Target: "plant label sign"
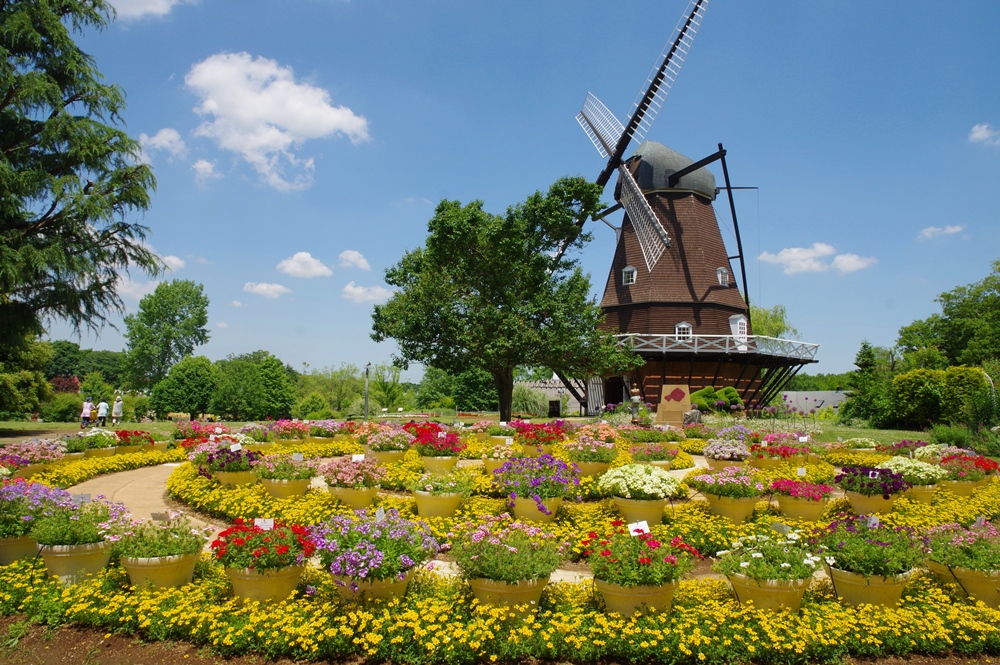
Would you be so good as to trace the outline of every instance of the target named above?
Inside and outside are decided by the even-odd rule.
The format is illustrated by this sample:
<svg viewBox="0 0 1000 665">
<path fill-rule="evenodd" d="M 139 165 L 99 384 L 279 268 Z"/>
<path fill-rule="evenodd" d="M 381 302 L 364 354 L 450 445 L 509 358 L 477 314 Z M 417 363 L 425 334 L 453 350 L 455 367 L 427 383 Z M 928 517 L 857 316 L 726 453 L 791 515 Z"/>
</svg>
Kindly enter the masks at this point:
<svg viewBox="0 0 1000 665">
<path fill-rule="evenodd" d="M 375 519 L 377 523 L 385 520 L 385 511 L 383 507 L 380 507 L 376 510 Z"/>
<path fill-rule="evenodd" d="M 506 437 L 505 440 L 505 444 L 509 446 L 512 445 L 513 445 L 513 438 L 511 437 Z"/>
<path fill-rule="evenodd" d="M 771 525 L 772 530 L 781 534 L 786 535 L 792 531 L 791 527 L 785 524 L 776 522 Z"/>
<path fill-rule="evenodd" d="M 876 528 L 880 526 L 880 519 L 876 516 L 869 516 L 867 523 L 868 528 Z"/>
<path fill-rule="evenodd" d="M 216 441 L 217 436 L 213 434 L 209 436 L 209 440 L 214 442 L 215 441 Z"/>
<path fill-rule="evenodd" d="M 253 525 L 265 531 L 273 530 L 274 526 L 274 518 L 254 518 Z"/>
<path fill-rule="evenodd" d="M 292 456 L 292 460 L 295 461 L 304 461 L 304 455 L 301 453 L 293 453 Z"/>
<path fill-rule="evenodd" d="M 222 428 L 217 426 L 214 429 L 215 434 L 222 434 L 223 431 Z"/>
<path fill-rule="evenodd" d="M 500 421 L 499 424 L 500 427 L 505 427 L 508 425 L 507 421 Z"/>
<path fill-rule="evenodd" d="M 806 436 L 800 436 L 798 439 L 800 443 L 808 443 L 810 437 Z"/>
<path fill-rule="evenodd" d="M 351 459 L 352 462 L 364 461 L 366 455 L 362 454 L 352 454 Z"/>
<path fill-rule="evenodd" d="M 648 524 L 645 520 L 642 520 L 634 523 L 628 524 L 629 533 L 633 536 L 642 535 L 640 534 L 650 533 L 650 530 Z"/>
<path fill-rule="evenodd" d="M 986 521 L 984 516 L 982 515 L 981 515 L 976 518 L 974 525 L 976 528 L 982 528 L 985 524 Z"/>
<path fill-rule="evenodd" d="M 230 446 L 230 451 L 235 452 L 242 450 L 242 445 L 239 443 L 235 443 Z"/>
<path fill-rule="evenodd" d="M 72 500 L 75 505 L 80 506 L 87 503 L 91 501 L 91 495 L 85 493 L 83 494 L 75 494 L 71 496 Z"/>
<path fill-rule="evenodd" d="M 805 477 L 807 474 L 807 469 L 803 467 L 798 467 L 797 470 L 797 475 L 800 477 Z"/>
<path fill-rule="evenodd" d="M 169 518 L 166 512 L 151 512 L 151 519 L 154 521 L 158 521 L 163 522 L 168 521 Z"/>
</svg>

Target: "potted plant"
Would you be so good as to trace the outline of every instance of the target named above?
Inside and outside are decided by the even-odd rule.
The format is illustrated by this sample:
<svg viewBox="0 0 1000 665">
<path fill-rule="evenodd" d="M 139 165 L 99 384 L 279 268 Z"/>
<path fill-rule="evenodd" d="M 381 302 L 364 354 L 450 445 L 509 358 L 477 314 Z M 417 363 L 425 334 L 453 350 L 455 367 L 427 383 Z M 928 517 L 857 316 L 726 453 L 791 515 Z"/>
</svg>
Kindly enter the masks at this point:
<svg viewBox="0 0 1000 665">
<path fill-rule="evenodd" d="M 779 538 L 767 535 L 753 535 L 741 537 L 733 543 L 732 549 L 716 552 L 717 560 L 712 567 L 714 571 L 726 575 L 733 587 L 738 602 L 742 605 L 752 602 L 755 608 L 775 611 L 784 609 L 794 612 L 798 611 L 803 595 L 822 559 L 809 552 L 799 531 L 790 531 Z"/>
<path fill-rule="evenodd" d="M 774 468 L 784 463 L 793 464 L 805 463 L 811 451 L 810 447 L 806 445 L 801 446 L 782 444 L 756 443 L 749 446 L 751 464 L 759 468 Z"/>
<path fill-rule="evenodd" d="M 679 480 L 667 472 L 659 468 L 642 464 L 632 464 L 616 468 L 603 475 L 598 482 L 598 486 L 602 493 L 612 496 L 616 507 L 628 522 L 646 521 L 650 525 L 661 523 L 664 509 L 671 498 L 678 494 L 680 487 Z"/>
<path fill-rule="evenodd" d="M 331 573 L 341 596 L 345 598 L 384 598 L 404 595 L 412 570 L 437 554 L 441 547 L 426 524 L 402 518 L 394 508 L 381 515 L 361 517 L 362 513 L 338 516 L 324 523 L 310 527 L 311 536 L 316 542 L 318 556 L 323 566 Z"/>
<path fill-rule="evenodd" d="M 297 420 L 281 419 L 271 423 L 269 427 L 275 441 L 295 441 L 302 440 L 309 436 L 310 430 L 309 424 Z"/>
<path fill-rule="evenodd" d="M 426 471 L 430 473 L 446 473 L 454 468 L 457 464 L 459 454 L 467 447 L 454 432 L 439 430 L 435 431 L 424 429 L 416 434 L 414 445 L 417 452 L 421 457 Z"/>
<path fill-rule="evenodd" d="M 512 499 L 514 517 L 543 522 L 552 522 L 563 498 L 579 485 L 579 471 L 548 454 L 544 454 L 539 457 L 526 457 L 512 459 L 505 463 L 494 475 L 494 483 Z"/>
<path fill-rule="evenodd" d="M 257 479 L 252 470 L 254 464 L 259 458 L 258 454 L 242 448 L 233 451 L 230 447 L 221 447 L 209 452 L 199 451 L 195 455 L 195 462 L 199 464 L 201 472 L 213 478 L 223 486 L 236 486 L 256 483 Z"/>
<path fill-rule="evenodd" d="M 972 598 L 982 601 L 994 609 L 1000 609 L 1000 534 L 994 524 L 985 521 L 966 527 L 955 523 L 929 528 L 924 540 L 928 550 L 928 563 L 935 564 L 932 570 L 949 581 L 954 580 Z"/>
<path fill-rule="evenodd" d="M 316 461 L 304 459 L 296 459 L 290 454 L 280 454 L 259 458 L 253 462 L 251 466 L 253 474 L 272 497 L 281 499 L 305 494 L 310 486 L 311 480 L 318 473 Z"/>
<path fill-rule="evenodd" d="M 271 444 L 275 438 L 274 433 L 267 425 L 260 423 L 248 423 L 240 428 L 239 433 L 252 439 L 261 451 Z"/>
<path fill-rule="evenodd" d="M 366 435 L 366 443 L 373 458 L 380 464 L 386 464 L 401 461 L 415 439 L 413 435 L 402 429 L 392 428 L 390 429 L 381 429 Z"/>
<path fill-rule="evenodd" d="M 537 607 L 541 594 L 551 575 L 563 560 L 568 545 L 537 526 L 511 520 L 508 514 L 497 517 L 485 516 L 476 522 L 456 526 L 455 532 L 462 535 L 454 540 L 451 552 L 459 569 L 472 588 L 474 596 L 483 604 L 497 604 L 515 607 L 518 613 L 524 614 Z"/>
<path fill-rule="evenodd" d="M 426 473 L 418 477 L 410 483 L 408 488 L 412 493 L 416 503 L 418 514 L 422 517 L 445 517 L 453 515 L 471 491 L 474 482 L 467 472 L 461 469 L 457 469 L 446 473 Z"/>
<path fill-rule="evenodd" d="M 211 527 L 197 527 L 180 513 L 171 513 L 166 521 L 146 521 L 134 524 L 125 530 L 120 539 L 113 544 L 112 553 L 116 556 L 129 575 L 132 585 L 139 587 L 148 584 L 156 588 L 178 587 L 191 582 L 199 555 L 213 530 Z"/>
<path fill-rule="evenodd" d="M 825 510 L 835 488 L 829 485 L 798 480 L 779 479 L 771 483 L 770 490 L 778 496 L 779 511 L 786 517 L 808 521 L 817 521 Z"/>
<path fill-rule="evenodd" d="M 673 462 L 679 451 L 675 444 L 653 443 L 644 443 L 635 445 L 630 448 L 629 452 L 634 462 L 646 464 L 659 467 L 663 469 L 670 469 Z"/>
<path fill-rule="evenodd" d="M 603 597 L 606 608 L 627 618 L 643 608 L 649 611 L 670 612 L 676 587 L 681 577 L 693 568 L 693 557 L 701 558 L 697 549 L 683 542 L 679 536 L 664 544 L 643 529 L 630 534 L 622 522 L 612 521 L 615 532 L 602 536 L 591 532 L 581 543 L 593 573 L 596 587 Z"/>
<path fill-rule="evenodd" d="M 907 457 L 897 456 L 879 464 L 882 468 L 886 468 L 902 476 L 905 481 L 911 484 L 910 488 L 905 491 L 905 496 L 913 501 L 930 504 L 937 484 L 948 477 L 948 471 L 940 466 Z"/>
<path fill-rule="evenodd" d="M 576 438 L 565 442 L 564 447 L 569 458 L 579 469 L 582 476 L 598 477 L 607 470 L 618 454 L 618 449 L 613 441 L 609 442 L 582 434 L 578 434 Z"/>
<path fill-rule="evenodd" d="M 894 456 L 913 457 L 918 449 L 928 446 L 928 442 L 912 440 L 901 440 L 903 441 L 891 443 L 879 442 L 875 444 L 875 450 L 880 453 L 887 454 Z"/>
<path fill-rule="evenodd" d="M 856 514 L 865 515 L 891 512 L 896 498 L 911 486 L 901 475 L 886 468 L 858 467 L 844 467 L 841 473 L 835 477 L 835 482 L 843 489 L 852 508 Z"/>
<path fill-rule="evenodd" d="M 619 430 L 609 424 L 599 422 L 585 425 L 579 428 L 575 432 L 575 436 L 579 439 L 580 436 L 586 436 L 596 440 L 608 443 L 613 443 L 619 438 Z M 634 441 L 636 440 L 627 434 L 642 436 L 647 435 L 655 437 L 663 433 L 655 430 L 639 429 L 634 429 L 630 427 L 621 428 L 626 431 L 621 437 Z"/>
<path fill-rule="evenodd" d="M 742 441 L 726 439 L 710 439 L 704 447 L 702 453 L 712 470 L 716 470 L 731 466 L 745 466 L 750 456 L 749 448 Z"/>
<path fill-rule="evenodd" d="M 747 521 L 753 513 L 758 499 L 765 491 L 765 487 L 752 470 L 736 467 L 727 467 L 719 471 L 688 477 L 685 482 L 700 492 L 708 500 L 712 513 L 725 517 L 737 524 Z"/>
<path fill-rule="evenodd" d="M 832 523 L 818 535 L 816 541 L 833 583 L 835 593 L 851 605 L 868 604 L 891 606 L 898 604 L 904 587 L 913 568 L 921 563 L 924 557 L 923 545 L 911 529 L 906 527 L 891 528 L 881 523 L 877 516 L 862 515 L 838 520 Z"/>
<path fill-rule="evenodd" d="M 364 509 L 372 503 L 380 488 L 380 483 L 387 471 L 376 460 L 366 457 L 355 460 L 349 455 L 335 460 L 321 467 L 320 471 L 328 487 L 328 492 L 336 497 L 341 502 L 355 510 Z"/>
<path fill-rule="evenodd" d="M 496 444 L 485 449 L 482 453 L 481 458 L 484 464 L 484 468 L 487 474 L 491 476 L 508 460 L 521 456 L 521 451 L 511 445 L 503 444 Z"/>
<path fill-rule="evenodd" d="M 82 459 L 86 456 L 87 444 L 84 439 L 78 436 L 72 436 L 65 439 L 65 453 L 61 461 L 66 462 L 74 461 Z"/>
<path fill-rule="evenodd" d="M 0 566 L 6 566 L 17 560 L 38 554 L 38 542 L 30 535 L 35 520 L 56 506 L 72 507 L 72 501 L 69 493 L 64 490 L 19 479 L 11 481 L 3 481 L 0 485 Z"/>
<path fill-rule="evenodd" d="M 110 430 L 98 428 L 92 428 L 81 434 L 87 444 L 86 457 L 98 457 L 111 456 L 115 454 L 118 441 L 117 435 L 114 430 Z"/>
<path fill-rule="evenodd" d="M 293 592 L 304 569 L 305 563 L 315 552 L 316 545 L 307 529 L 297 524 L 289 524 L 276 520 L 264 520 L 249 522 L 237 517 L 233 526 L 221 532 L 210 546 L 217 560 L 224 566 L 235 596 L 260 601 L 285 599 Z"/>
<path fill-rule="evenodd" d="M 535 424 L 522 421 L 516 421 L 511 424 L 516 432 L 515 439 L 522 447 L 524 456 L 535 457 L 545 454 L 551 456 L 555 444 L 566 439 L 565 427 L 559 422 L 555 422 L 543 424 Z"/>
<path fill-rule="evenodd" d="M 949 474 L 948 479 L 939 483 L 945 488 L 960 496 L 972 496 L 975 490 L 991 482 L 993 476 L 1000 467 L 998 463 L 987 457 L 970 455 L 966 453 L 942 457 L 940 464 Z"/>
<path fill-rule="evenodd" d="M 152 446 L 153 440 L 149 433 L 141 430 L 113 430 L 117 438 L 116 449 L 116 454 L 125 454 L 139 452 L 143 446 Z"/>
<path fill-rule="evenodd" d="M 0 450 L 11 462 L 17 462 L 17 467 L 11 475 L 15 478 L 27 478 L 47 470 L 51 465 L 61 461 L 65 453 L 65 445 L 59 440 L 34 438 L 20 442 L 4 444 Z"/>
<path fill-rule="evenodd" d="M 40 553 L 50 573 L 65 584 L 76 583 L 86 576 L 98 572 L 108 564 L 111 554 L 111 543 L 107 539 L 115 535 L 127 522 L 127 511 L 123 505 L 99 500 L 84 503 L 79 505 L 60 503 L 34 519 L 30 534 L 40 546 Z"/>
</svg>

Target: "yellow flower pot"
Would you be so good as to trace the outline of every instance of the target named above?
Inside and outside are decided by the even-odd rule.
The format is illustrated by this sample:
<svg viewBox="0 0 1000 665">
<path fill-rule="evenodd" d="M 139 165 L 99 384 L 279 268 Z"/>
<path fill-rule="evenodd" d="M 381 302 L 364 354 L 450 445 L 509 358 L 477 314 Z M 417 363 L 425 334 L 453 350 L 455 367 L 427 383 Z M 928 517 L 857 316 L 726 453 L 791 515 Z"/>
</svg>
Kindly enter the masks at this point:
<svg viewBox="0 0 1000 665">
<path fill-rule="evenodd" d="M 115 454 L 128 454 L 140 452 L 141 445 L 118 445 Z"/>
<path fill-rule="evenodd" d="M 640 500 L 614 497 L 614 502 L 617 509 L 624 517 L 627 524 L 645 520 L 650 527 L 662 523 L 664 509 L 669 503 L 668 499 L 656 500 Z"/>
<path fill-rule="evenodd" d="M 541 511 L 533 498 L 525 498 L 517 497 L 514 501 L 513 514 L 519 520 L 525 520 L 543 523 L 550 523 L 554 521 L 559 507 L 562 501 L 561 497 L 542 500 L 542 504 L 546 507 L 550 514 L 546 514 Z"/>
<path fill-rule="evenodd" d="M 746 497 L 736 498 L 724 497 L 703 493 L 709 503 L 711 512 L 716 515 L 725 517 L 737 525 L 746 522 L 751 516 L 759 499 L 755 497 Z"/>
<path fill-rule="evenodd" d="M 994 571 L 988 572 L 956 567 L 951 569 L 951 573 L 962 588 L 969 596 L 978 601 L 982 601 L 992 609 L 1000 609 L 1000 571 Z"/>
<path fill-rule="evenodd" d="M 349 576 L 332 575 L 339 595 L 343 600 L 367 600 L 401 598 L 405 595 L 412 573 L 412 569 L 406 572 L 403 579 L 391 578 L 383 580 L 366 580 L 354 581 Z"/>
<path fill-rule="evenodd" d="M 77 452 L 75 453 L 65 453 L 60 462 L 65 463 L 80 460 L 85 458 L 85 452 Z"/>
<path fill-rule="evenodd" d="M 385 466 L 396 463 L 401 462 L 405 455 L 406 451 L 373 451 L 369 454 L 374 458 L 379 465 Z"/>
<path fill-rule="evenodd" d="M 891 512 L 896 499 L 896 495 L 890 495 L 888 499 L 884 499 L 882 495 L 870 496 L 851 491 L 845 491 L 846 496 L 851 506 L 851 509 L 858 515 L 886 514 Z"/>
<path fill-rule="evenodd" d="M 941 582 L 948 583 L 953 583 L 956 581 L 951 571 L 948 566 L 936 562 L 929 559 L 925 561 L 924 566 L 927 570 L 934 574 Z"/>
<path fill-rule="evenodd" d="M 516 614 L 525 615 L 537 608 L 543 591 L 549 580 L 549 576 L 535 580 L 522 580 L 513 584 L 500 581 L 478 578 L 468 580 L 470 586 L 476 599 L 482 604 L 507 606 L 515 609 Z"/>
<path fill-rule="evenodd" d="M 733 588 L 738 602 L 743 606 L 751 604 L 757 609 L 771 611 L 781 611 L 785 610 L 795 612 L 799 610 L 803 596 L 811 581 L 811 578 L 796 580 L 755 580 L 743 575 L 735 574 L 727 576 Z"/>
<path fill-rule="evenodd" d="M 222 485 L 226 487 L 233 487 L 253 484 L 257 482 L 257 478 L 252 471 L 240 471 L 230 472 L 218 471 L 213 473 L 213 478 Z"/>
<path fill-rule="evenodd" d="M 936 485 L 915 485 L 904 492 L 904 496 L 911 501 L 920 503 L 931 504 Z"/>
<path fill-rule="evenodd" d="M 495 471 L 500 469 L 508 460 L 504 459 L 493 459 L 487 458 L 483 460 L 485 470 L 488 475 L 492 478 Z"/>
<path fill-rule="evenodd" d="M 677 586 L 677 582 L 654 586 L 640 586 L 624 587 L 620 585 L 595 579 L 593 583 L 603 598 L 605 606 L 608 612 L 615 612 L 626 618 L 630 617 L 640 610 L 648 612 L 670 612 L 675 591 Z"/>
<path fill-rule="evenodd" d="M 380 487 L 353 488 L 343 487 L 328 487 L 328 492 L 334 496 L 342 503 L 356 510 L 364 509 L 371 505 L 378 493 Z"/>
<path fill-rule="evenodd" d="M 957 496 L 968 497 L 973 496 L 974 492 L 988 485 L 992 479 L 991 475 L 977 481 L 962 481 L 948 480 L 939 482 L 939 486 L 950 491 Z"/>
<path fill-rule="evenodd" d="M 108 448 L 93 448 L 85 450 L 85 458 L 100 457 L 109 457 L 115 454 L 115 447 L 110 447 Z"/>
<path fill-rule="evenodd" d="M 493 445 L 501 445 L 512 446 L 514 443 L 514 436 L 489 436 L 488 438 L 490 443 Z"/>
<path fill-rule="evenodd" d="M 426 473 L 445 474 L 454 469 L 458 461 L 458 456 L 423 456 L 421 457 Z"/>
<path fill-rule="evenodd" d="M 597 478 L 607 471 L 610 467 L 610 463 L 594 462 L 573 462 L 579 469 L 582 476 L 588 476 L 593 478 Z"/>
<path fill-rule="evenodd" d="M 266 570 L 225 568 L 225 572 L 231 582 L 234 596 L 260 602 L 285 600 L 295 590 L 305 566 L 297 565 L 274 570 Z"/>
<path fill-rule="evenodd" d="M 763 458 L 754 457 L 749 460 L 750 465 L 756 468 L 767 470 L 776 468 L 786 462 L 784 459 L 779 458 L 761 457 Z"/>
<path fill-rule="evenodd" d="M 311 479 L 300 479 L 288 480 L 268 479 L 262 478 L 258 481 L 272 497 L 279 499 L 283 499 L 295 496 L 305 495 L 311 484 Z"/>
<path fill-rule="evenodd" d="M 490 437 L 487 433 L 483 432 L 474 433 L 474 438 L 478 441 L 483 442 L 488 441 Z"/>
<path fill-rule="evenodd" d="M 891 577 L 871 576 L 871 577 L 837 569 L 828 566 L 827 570 L 831 578 L 837 596 L 844 599 L 849 605 L 855 606 L 866 604 L 887 607 L 894 607 L 898 605 L 901 599 L 904 587 L 910 576 L 910 572 Z"/>
<path fill-rule="evenodd" d="M 248 444 L 243 447 L 247 450 L 256 453 L 261 453 L 273 447 L 274 443 L 272 442 L 256 442 L 258 443 Z"/>
<path fill-rule="evenodd" d="M 50 465 L 46 463 L 32 463 L 19 468 L 11 474 L 11 479 L 27 479 L 48 469 Z"/>
<path fill-rule="evenodd" d="M 781 514 L 790 518 L 813 522 L 818 521 L 828 505 L 828 500 L 815 501 L 807 498 L 778 495 L 777 500 Z"/>
<path fill-rule="evenodd" d="M 549 444 L 537 446 L 533 445 L 525 444 L 522 447 L 524 457 L 538 457 L 542 455 L 552 455 L 554 447 L 553 445 Z"/>
<path fill-rule="evenodd" d="M 715 470 L 721 470 L 727 467 L 736 467 L 743 468 L 749 465 L 748 461 L 718 460 L 710 458 L 705 458 L 710 469 Z"/>
<path fill-rule="evenodd" d="M 58 578 L 64 584 L 73 584 L 82 580 L 89 575 L 96 574 L 107 566 L 110 560 L 111 550 L 111 544 L 106 542 L 60 546 L 40 546 L 40 552 L 47 569 L 51 575 Z"/>
<path fill-rule="evenodd" d="M 429 492 L 421 491 L 414 491 L 413 494 L 415 498 L 417 507 L 418 515 L 422 517 L 448 517 L 455 514 L 463 501 L 464 495 L 460 493 L 452 493 L 435 495 Z"/>
<path fill-rule="evenodd" d="M 191 583 L 195 566 L 199 558 L 199 553 L 161 557 L 143 558 L 120 557 L 120 562 L 127 572 L 132 585 L 142 587 L 148 584 L 155 588 L 163 588 L 178 587 Z"/>
<path fill-rule="evenodd" d="M 34 538 L 27 536 L 13 537 L 0 538 L 0 566 L 10 565 L 19 559 L 33 557 L 38 553 L 38 545 Z"/>
</svg>

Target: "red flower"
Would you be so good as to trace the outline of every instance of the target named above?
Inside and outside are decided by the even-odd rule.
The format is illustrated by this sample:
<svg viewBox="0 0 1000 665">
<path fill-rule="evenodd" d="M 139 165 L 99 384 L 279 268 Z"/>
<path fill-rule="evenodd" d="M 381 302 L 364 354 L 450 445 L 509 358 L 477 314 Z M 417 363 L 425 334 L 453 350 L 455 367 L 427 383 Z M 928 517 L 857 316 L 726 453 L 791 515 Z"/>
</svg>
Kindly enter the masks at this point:
<svg viewBox="0 0 1000 665">
<path fill-rule="evenodd" d="M 646 545 L 651 549 L 657 549 L 661 547 L 661 543 L 658 541 L 650 539 L 646 541 Z"/>
<path fill-rule="evenodd" d="M 647 557 L 641 557 L 637 560 L 640 564 L 647 565 L 652 563 L 652 559 L 651 559 Z"/>
<path fill-rule="evenodd" d="M 600 552 L 601 557 L 607 557 L 611 555 L 611 551 L 609 549 L 605 549 Z"/>
</svg>

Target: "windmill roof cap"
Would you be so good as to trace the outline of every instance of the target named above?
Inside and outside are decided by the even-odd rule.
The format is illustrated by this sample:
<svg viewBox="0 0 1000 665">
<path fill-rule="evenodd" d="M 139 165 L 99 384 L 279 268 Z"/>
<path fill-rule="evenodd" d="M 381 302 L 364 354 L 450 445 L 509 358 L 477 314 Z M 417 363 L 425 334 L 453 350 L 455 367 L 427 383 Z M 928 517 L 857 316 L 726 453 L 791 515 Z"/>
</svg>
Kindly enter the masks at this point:
<svg viewBox="0 0 1000 665">
<path fill-rule="evenodd" d="M 642 191 L 672 189 L 693 191 L 712 200 L 716 199 L 716 177 L 707 169 L 703 167 L 682 177 L 676 186 L 668 188 L 667 181 L 669 176 L 691 165 L 695 161 L 679 153 L 660 143 L 652 141 L 644 141 L 632 156 L 641 158 L 641 164 L 633 171 L 638 185 Z"/>
</svg>

